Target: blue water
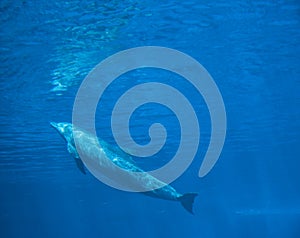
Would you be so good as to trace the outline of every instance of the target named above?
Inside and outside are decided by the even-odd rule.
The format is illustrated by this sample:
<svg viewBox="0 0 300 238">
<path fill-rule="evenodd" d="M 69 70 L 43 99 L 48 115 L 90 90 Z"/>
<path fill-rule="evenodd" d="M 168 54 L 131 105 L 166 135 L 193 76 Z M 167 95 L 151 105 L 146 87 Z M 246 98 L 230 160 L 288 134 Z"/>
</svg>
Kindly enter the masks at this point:
<svg viewBox="0 0 300 238">
<path fill-rule="evenodd" d="M 300 152 L 300 4 L 298 0 L 228 1 L 223 0 L 211 1 L 134 1 L 15 1 L 3 0 L 0 4 L 0 73 L 1 77 L 0 118 L 0 237 L 182 237 L 300 237 Z M 195 215 L 191 215 L 177 203 L 119 191 L 104 185 L 90 174 L 82 175 L 67 151 L 64 141 L 49 125 L 50 121 L 71 121 L 74 98 L 81 82 L 90 70 L 103 59 L 119 51 L 134 47 L 150 45 L 162 46 L 177 49 L 195 58 L 210 72 L 223 96 L 228 120 L 226 141 L 219 160 L 211 172 L 203 178 L 198 178 L 198 171 L 208 146 L 211 126 L 208 110 L 202 98 L 190 84 L 172 74 L 153 69 L 135 71 L 114 82 L 106 93 L 96 115 L 96 126 L 105 140 L 114 143 L 109 125 L 112 106 L 123 91 L 140 82 L 158 81 L 168 83 L 182 91 L 193 105 L 200 121 L 201 131 L 200 146 L 195 160 L 185 173 L 171 185 L 181 192 L 199 192 L 194 207 Z M 132 132 L 138 142 L 144 144 L 150 141 L 147 132 L 150 125 L 158 120 L 165 125 L 169 135 L 166 145 L 158 155 L 136 162 L 144 169 L 157 168 L 171 159 L 178 146 L 178 121 L 171 111 L 158 105 L 152 104 L 143 107 L 133 115 L 131 120 Z"/>
</svg>

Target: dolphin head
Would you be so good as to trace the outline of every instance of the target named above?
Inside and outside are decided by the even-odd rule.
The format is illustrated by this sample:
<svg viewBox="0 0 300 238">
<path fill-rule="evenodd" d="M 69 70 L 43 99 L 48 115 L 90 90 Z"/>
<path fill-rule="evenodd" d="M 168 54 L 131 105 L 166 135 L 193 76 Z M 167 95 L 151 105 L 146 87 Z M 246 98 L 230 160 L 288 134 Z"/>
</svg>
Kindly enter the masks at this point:
<svg viewBox="0 0 300 238">
<path fill-rule="evenodd" d="M 50 125 L 57 130 L 60 135 L 68 142 L 72 141 L 73 137 L 73 127 L 71 123 L 67 123 L 63 122 L 60 123 L 50 122 Z"/>
</svg>

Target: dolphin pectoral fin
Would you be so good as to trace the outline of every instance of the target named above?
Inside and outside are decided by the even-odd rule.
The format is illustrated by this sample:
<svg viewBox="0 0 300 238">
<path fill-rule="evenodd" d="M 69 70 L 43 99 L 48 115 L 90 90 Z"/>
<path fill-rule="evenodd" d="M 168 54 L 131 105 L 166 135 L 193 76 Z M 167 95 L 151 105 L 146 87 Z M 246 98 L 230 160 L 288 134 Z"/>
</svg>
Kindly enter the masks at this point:
<svg viewBox="0 0 300 238">
<path fill-rule="evenodd" d="M 72 156 L 73 158 L 78 159 L 79 159 L 79 156 L 75 148 L 74 149 L 74 145 L 73 147 L 69 142 L 67 146 L 68 151 Z"/>
<path fill-rule="evenodd" d="M 77 166 L 80 171 L 84 174 L 86 174 L 85 168 L 83 163 L 80 158 L 74 158 Z"/>
<path fill-rule="evenodd" d="M 68 143 L 68 151 L 72 156 L 74 159 L 79 170 L 84 174 L 86 174 L 85 168 L 83 163 L 78 154 L 76 150 L 72 145 Z"/>
<path fill-rule="evenodd" d="M 195 198 L 198 194 L 196 193 L 187 193 L 185 194 L 178 198 L 178 199 L 181 203 L 184 208 L 189 212 L 192 214 L 194 214 L 193 211 L 193 205 Z"/>
</svg>

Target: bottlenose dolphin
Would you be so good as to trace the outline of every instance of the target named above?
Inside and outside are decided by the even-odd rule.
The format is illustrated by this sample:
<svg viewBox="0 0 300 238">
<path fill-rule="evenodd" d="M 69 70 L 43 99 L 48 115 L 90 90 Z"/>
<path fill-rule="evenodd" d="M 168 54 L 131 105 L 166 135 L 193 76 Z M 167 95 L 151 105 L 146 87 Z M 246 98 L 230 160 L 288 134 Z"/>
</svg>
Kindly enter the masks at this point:
<svg viewBox="0 0 300 238">
<path fill-rule="evenodd" d="M 74 126 L 70 123 L 63 122 L 59 123 L 51 122 L 51 126 L 54 127 L 67 143 L 68 152 L 70 153 L 75 160 L 77 166 L 81 172 L 85 173 L 84 165 L 78 153 L 77 148 L 85 157 L 88 156 L 91 161 L 99 166 L 102 174 L 110 179 L 114 180 L 115 168 L 116 166 L 112 166 L 112 163 L 123 170 L 123 175 L 117 174 L 124 177 L 126 182 L 130 181 L 130 183 L 143 188 L 149 188 L 152 184 L 159 185 L 160 188 L 151 190 L 143 193 L 146 195 L 167 200 L 175 201 L 179 201 L 187 211 L 193 214 L 193 206 L 194 200 L 197 195 L 196 193 L 189 193 L 183 194 L 179 193 L 171 186 L 159 180 L 135 165 L 130 155 L 125 152 L 118 147 L 111 145 L 103 140 L 92 135 Z M 128 171 L 137 172 L 141 172 L 139 176 L 133 175 Z M 74 136 L 76 139 L 76 147 L 75 145 Z"/>
</svg>

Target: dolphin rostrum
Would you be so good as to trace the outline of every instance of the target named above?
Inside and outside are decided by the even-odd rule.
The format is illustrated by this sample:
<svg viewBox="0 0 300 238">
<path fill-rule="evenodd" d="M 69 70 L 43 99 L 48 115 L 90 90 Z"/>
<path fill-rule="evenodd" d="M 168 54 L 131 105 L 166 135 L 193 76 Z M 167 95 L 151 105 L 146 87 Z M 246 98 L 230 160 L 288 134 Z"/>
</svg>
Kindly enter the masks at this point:
<svg viewBox="0 0 300 238">
<path fill-rule="evenodd" d="M 90 161 L 98 165 L 99 169 L 104 176 L 112 180 L 117 179 L 114 176 L 116 166 L 112 166 L 112 163 L 123 170 L 123 176 L 127 182 L 130 181 L 130 183 L 140 187 L 140 188 L 144 188 L 152 184 L 159 185 L 160 188 L 147 191 L 148 192 L 142 192 L 146 195 L 167 200 L 175 201 L 179 201 L 186 210 L 193 214 L 193 206 L 194 200 L 197 195 L 196 193 L 189 193 L 183 194 L 179 193 L 171 186 L 159 180 L 135 165 L 130 155 L 126 153 L 118 147 L 109 144 L 101 139 L 91 135 L 88 133 L 72 125 L 72 124 L 63 122 L 59 123 L 51 122 L 51 126 L 54 127 L 67 143 L 68 152 L 70 153 L 75 160 L 77 166 L 81 172 L 85 174 L 85 168 L 77 150 L 79 150 L 85 157 L 89 157 Z M 128 171 L 137 172 L 142 172 L 140 176 L 133 175 Z M 74 136 L 77 142 L 75 147 Z"/>
</svg>

